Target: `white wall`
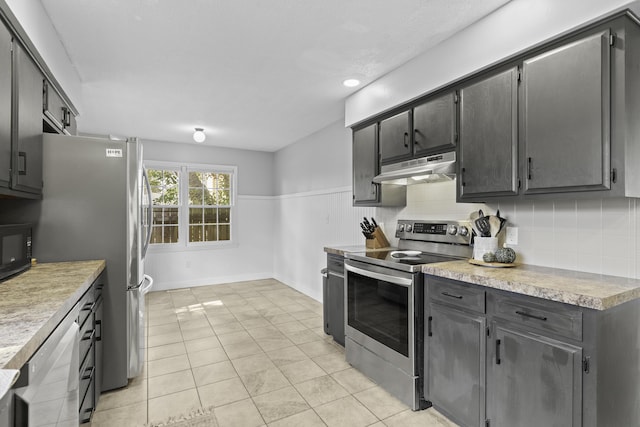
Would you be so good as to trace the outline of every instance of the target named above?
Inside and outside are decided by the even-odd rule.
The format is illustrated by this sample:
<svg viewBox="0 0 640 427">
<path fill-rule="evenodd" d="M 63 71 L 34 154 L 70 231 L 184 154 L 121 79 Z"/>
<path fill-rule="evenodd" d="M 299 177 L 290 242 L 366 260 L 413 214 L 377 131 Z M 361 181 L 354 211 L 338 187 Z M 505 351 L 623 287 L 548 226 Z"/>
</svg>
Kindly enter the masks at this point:
<svg viewBox="0 0 640 427">
<path fill-rule="evenodd" d="M 422 184 L 408 187 L 407 207 L 402 209 L 378 208 L 376 214 L 380 220 L 391 224 L 400 219 L 466 219 L 472 211 L 482 209 L 486 213 L 494 214 L 499 208 L 501 216 L 508 219 L 507 226 L 518 227 L 518 244 L 512 246 L 517 252 L 519 262 L 536 265 L 632 278 L 640 278 L 640 211 L 637 198 L 574 200 L 561 196 L 556 200 L 520 201 L 504 201 L 486 204 L 455 203 L 455 181 L 442 183 Z M 397 243 L 396 239 L 390 238 L 391 243 Z"/>
<path fill-rule="evenodd" d="M 342 121 L 338 121 L 315 133 L 275 153 L 275 186 L 277 195 L 275 199 L 274 278 L 318 300 L 322 300 L 322 284 L 320 270 L 326 266 L 326 255 L 322 249 L 326 246 L 340 246 L 364 243 L 359 224 L 363 216 L 372 216 L 375 210 L 371 208 L 353 208 L 351 186 L 351 131 L 343 126 Z"/>
<path fill-rule="evenodd" d="M 229 282 L 261 279 L 273 277 L 273 270 L 274 210 L 273 183 L 273 153 L 213 147 L 202 145 L 149 141 L 143 141 L 145 162 L 151 160 L 238 166 L 238 197 L 234 208 L 236 212 L 237 235 L 234 245 L 211 249 L 194 248 L 171 250 L 159 247 L 151 247 L 146 260 L 145 270 L 155 279 L 154 290 L 160 290 Z"/>
<path fill-rule="evenodd" d="M 512 0 L 503 7 L 424 53 L 358 91 L 347 99 L 345 110 L 345 125 L 350 126 L 436 89 L 523 50 L 597 18 L 625 7 L 631 7 L 636 13 L 640 12 L 640 2 L 625 0 Z"/>
</svg>

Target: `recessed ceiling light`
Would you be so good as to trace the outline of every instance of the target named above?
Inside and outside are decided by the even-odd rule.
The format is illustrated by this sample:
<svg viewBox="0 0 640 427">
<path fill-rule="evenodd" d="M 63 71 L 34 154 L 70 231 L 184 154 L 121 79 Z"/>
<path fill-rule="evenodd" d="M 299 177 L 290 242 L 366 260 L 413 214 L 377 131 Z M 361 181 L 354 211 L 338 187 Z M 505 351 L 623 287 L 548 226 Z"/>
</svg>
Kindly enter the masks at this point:
<svg viewBox="0 0 640 427">
<path fill-rule="evenodd" d="M 193 138 L 195 142 L 202 143 L 206 138 L 203 128 L 195 128 L 195 132 L 193 134 Z"/>
<path fill-rule="evenodd" d="M 360 83 L 360 81 L 356 79 L 347 79 L 343 81 L 343 85 L 347 87 L 354 87 L 359 85 Z"/>
</svg>

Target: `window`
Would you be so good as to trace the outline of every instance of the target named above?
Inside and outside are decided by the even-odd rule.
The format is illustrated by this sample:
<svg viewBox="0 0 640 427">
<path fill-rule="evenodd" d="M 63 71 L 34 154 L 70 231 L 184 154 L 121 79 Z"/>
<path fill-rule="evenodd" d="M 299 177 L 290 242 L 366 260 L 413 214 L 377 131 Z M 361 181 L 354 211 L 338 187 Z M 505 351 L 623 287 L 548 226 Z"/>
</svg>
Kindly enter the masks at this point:
<svg viewBox="0 0 640 427">
<path fill-rule="evenodd" d="M 189 171 L 189 242 L 229 241 L 231 237 L 231 222 L 230 218 L 231 204 L 231 173 L 216 173 L 200 171 Z"/>
<path fill-rule="evenodd" d="M 179 209 L 180 203 L 179 190 L 179 170 L 167 170 L 149 169 L 147 172 L 151 189 L 153 211 L 152 220 L 151 243 L 155 244 L 160 243 L 174 243 L 178 242 L 179 236 Z"/>
<path fill-rule="evenodd" d="M 227 166 L 197 165 L 173 165 L 168 163 L 148 162 L 147 170 L 151 187 L 153 216 L 151 243 L 155 245 L 164 244 L 194 246 L 231 243 L 233 234 L 233 218 L 235 191 L 236 168 Z"/>
</svg>

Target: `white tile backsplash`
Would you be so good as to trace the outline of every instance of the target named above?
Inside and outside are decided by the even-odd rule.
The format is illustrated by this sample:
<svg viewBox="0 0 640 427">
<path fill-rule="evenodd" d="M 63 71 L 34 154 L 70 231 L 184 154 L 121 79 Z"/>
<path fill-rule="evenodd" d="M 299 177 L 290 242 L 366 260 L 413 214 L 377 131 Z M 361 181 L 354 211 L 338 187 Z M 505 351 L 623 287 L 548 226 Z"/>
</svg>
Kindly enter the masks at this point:
<svg viewBox="0 0 640 427">
<path fill-rule="evenodd" d="M 494 214 L 498 208 L 502 216 L 507 218 L 509 226 L 518 227 L 519 241 L 514 247 L 518 255 L 518 260 L 530 264 L 626 277 L 640 278 L 640 211 L 637 206 L 637 198 L 573 200 L 559 193 L 557 200 L 513 201 L 504 201 L 486 204 L 456 203 L 456 190 L 455 181 L 441 183 L 413 185 L 407 188 L 407 207 L 400 209 L 376 208 L 376 217 L 384 218 L 385 223 L 392 226 L 399 219 L 466 219 L 471 212 L 480 209 L 489 214 Z"/>
</svg>

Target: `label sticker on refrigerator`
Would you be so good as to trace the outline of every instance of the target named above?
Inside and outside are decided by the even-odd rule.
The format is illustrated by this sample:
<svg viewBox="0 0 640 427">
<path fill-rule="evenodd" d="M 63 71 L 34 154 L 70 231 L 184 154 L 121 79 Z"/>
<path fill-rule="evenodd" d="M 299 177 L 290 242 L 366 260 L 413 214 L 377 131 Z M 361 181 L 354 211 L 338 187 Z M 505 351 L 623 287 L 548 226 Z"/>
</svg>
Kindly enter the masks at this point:
<svg viewBox="0 0 640 427">
<path fill-rule="evenodd" d="M 121 149 L 107 148 L 106 151 L 106 157 L 115 157 L 122 158 L 123 156 L 123 150 Z"/>
</svg>

